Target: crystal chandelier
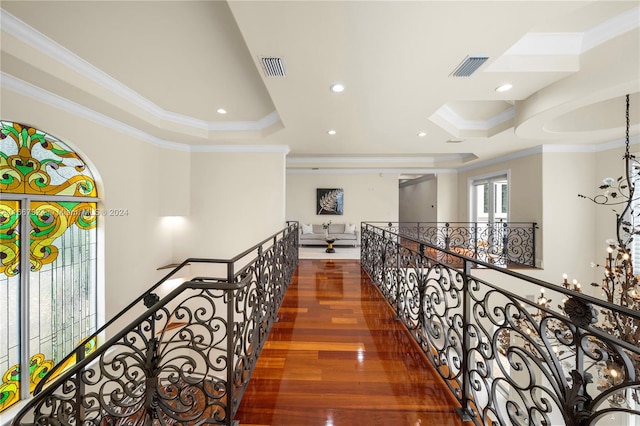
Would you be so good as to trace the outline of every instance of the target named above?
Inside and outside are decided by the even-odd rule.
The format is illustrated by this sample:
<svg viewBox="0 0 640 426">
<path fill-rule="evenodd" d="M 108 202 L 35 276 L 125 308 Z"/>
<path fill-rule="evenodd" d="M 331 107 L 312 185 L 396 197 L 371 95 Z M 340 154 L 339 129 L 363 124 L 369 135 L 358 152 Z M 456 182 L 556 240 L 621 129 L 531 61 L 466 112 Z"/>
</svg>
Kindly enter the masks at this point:
<svg viewBox="0 0 640 426">
<path fill-rule="evenodd" d="M 640 198 L 635 191 L 636 180 L 640 178 L 640 164 L 634 155 L 630 154 L 629 147 L 630 118 L 629 113 L 629 95 L 626 95 L 626 125 L 624 163 L 625 175 L 617 178 L 605 178 L 600 188 L 603 192 L 595 197 L 579 196 L 590 200 L 599 205 L 613 206 L 616 217 L 616 238 L 607 241 L 607 253 L 604 264 L 594 264 L 595 267 L 604 267 L 604 275 L 601 284 L 593 283 L 592 285 L 601 287 L 607 301 L 614 304 L 636 310 L 640 310 L 640 295 L 638 289 L 638 277 L 634 273 L 632 250 L 633 238 L 640 234 L 640 225 L 636 223 L 640 212 L 634 210 Z M 631 318 L 612 312 L 606 312 L 603 323 L 598 327 L 609 334 L 629 343 L 637 343 L 640 339 L 640 324 Z"/>
<path fill-rule="evenodd" d="M 607 252 L 604 264 L 593 264 L 593 266 L 604 268 L 602 283 L 592 283 L 593 286 L 601 287 L 604 296 L 609 303 L 640 311 L 640 295 L 638 289 L 639 277 L 634 274 L 632 246 L 635 237 L 640 235 L 640 225 L 636 219 L 640 214 L 638 210 L 640 197 L 635 191 L 636 182 L 640 179 L 640 164 L 634 155 L 629 152 L 629 134 L 630 128 L 629 105 L 629 95 L 626 95 L 626 124 L 624 164 L 625 175 L 617 178 L 605 178 L 600 188 L 602 193 L 593 197 L 579 195 L 579 197 L 588 199 L 599 205 L 612 206 L 616 216 L 616 238 L 607 240 Z M 616 338 L 636 346 L 640 341 L 640 321 L 613 310 L 602 310 L 602 320 L 595 327 Z M 598 383 L 598 389 L 605 389 L 616 385 L 620 379 L 621 366 L 616 365 L 616 358 L 612 353 L 607 362 L 607 368 L 601 372 Z M 636 377 L 640 377 L 640 360 L 637 356 L 632 362 Z M 617 405 L 624 404 L 625 396 L 621 393 L 611 402 Z M 636 389 L 630 393 L 635 403 L 640 403 L 640 391 Z M 563 285 L 567 288 L 565 279 Z"/>
<path fill-rule="evenodd" d="M 632 251 L 633 237 L 640 235 L 640 225 L 636 225 L 636 217 L 640 215 L 640 196 L 635 191 L 636 180 L 640 178 L 640 163 L 629 151 L 629 133 L 630 129 L 629 106 L 629 95 L 626 95 L 626 126 L 624 162 L 624 175 L 616 179 L 607 177 L 599 188 L 603 192 L 593 197 L 578 195 L 599 205 L 612 206 L 616 216 L 616 238 L 607 240 L 607 252 L 603 265 L 593 263 L 592 266 L 604 268 L 602 283 L 592 283 L 592 286 L 601 287 L 603 295 L 610 304 L 640 311 L 640 292 L 638 288 L 639 277 L 634 274 Z M 596 311 L 588 315 L 592 319 L 601 318 L 593 326 L 613 337 L 636 346 L 640 340 L 640 321 L 615 310 L 602 309 L 600 317 Z M 587 343 L 591 351 L 603 351 L 608 353 L 604 365 L 592 364 L 587 370 L 593 367 L 596 372 L 597 386 L 600 391 L 609 389 L 621 383 L 624 366 L 619 364 L 619 358 L 605 346 L 594 340 Z M 547 339 L 551 340 L 552 336 L 558 336 L 568 340 L 574 333 L 564 321 L 549 319 L 547 327 Z M 576 298 L 569 297 L 562 300 L 558 307 L 567 317 L 576 318 L 576 312 L 584 310 Z M 552 349 L 561 360 L 571 359 L 575 349 L 569 346 L 557 344 Z M 569 281 L 565 273 L 561 284 L 565 289 L 582 294 L 582 286 L 577 280 Z M 628 395 L 623 392 L 616 392 L 609 400 L 612 406 L 626 406 Z M 551 300 L 542 289 L 535 303 L 541 308 L 550 308 Z M 540 323 L 549 316 L 546 310 L 540 309 L 531 315 Z M 640 377 L 640 358 L 631 356 L 636 377 Z M 635 403 L 640 403 L 640 390 L 636 389 L 629 392 Z M 527 332 L 531 326 L 521 320 Z"/>
</svg>

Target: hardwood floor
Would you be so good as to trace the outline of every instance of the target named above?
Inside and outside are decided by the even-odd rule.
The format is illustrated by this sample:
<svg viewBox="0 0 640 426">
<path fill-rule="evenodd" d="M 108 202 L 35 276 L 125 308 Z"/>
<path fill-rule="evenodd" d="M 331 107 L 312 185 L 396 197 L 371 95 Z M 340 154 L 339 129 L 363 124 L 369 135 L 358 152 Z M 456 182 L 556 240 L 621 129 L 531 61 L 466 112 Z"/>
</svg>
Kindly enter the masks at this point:
<svg viewBox="0 0 640 426">
<path fill-rule="evenodd" d="M 358 260 L 336 260 L 302 259 L 279 312 L 279 322 L 274 324 L 235 418 L 242 425 L 298 425 L 303 426 L 384 425 L 464 425 L 453 409 L 458 406 L 444 384 L 400 323 L 394 319 L 394 314 L 362 269 Z"/>
</svg>

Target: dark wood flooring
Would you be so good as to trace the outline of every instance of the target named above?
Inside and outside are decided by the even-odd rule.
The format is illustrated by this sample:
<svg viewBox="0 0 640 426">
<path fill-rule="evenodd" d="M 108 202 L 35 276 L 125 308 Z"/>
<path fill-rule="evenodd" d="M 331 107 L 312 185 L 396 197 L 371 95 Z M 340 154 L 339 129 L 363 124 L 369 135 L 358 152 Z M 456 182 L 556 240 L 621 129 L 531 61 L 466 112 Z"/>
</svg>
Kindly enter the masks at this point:
<svg viewBox="0 0 640 426">
<path fill-rule="evenodd" d="M 302 426 L 383 425 L 470 425 L 462 422 L 454 411 L 457 404 L 440 378 L 403 327 L 394 317 L 394 313 L 362 270 L 358 260 L 301 260 L 279 313 L 279 321 L 274 324 L 235 418 L 242 425 L 298 425 Z"/>
</svg>

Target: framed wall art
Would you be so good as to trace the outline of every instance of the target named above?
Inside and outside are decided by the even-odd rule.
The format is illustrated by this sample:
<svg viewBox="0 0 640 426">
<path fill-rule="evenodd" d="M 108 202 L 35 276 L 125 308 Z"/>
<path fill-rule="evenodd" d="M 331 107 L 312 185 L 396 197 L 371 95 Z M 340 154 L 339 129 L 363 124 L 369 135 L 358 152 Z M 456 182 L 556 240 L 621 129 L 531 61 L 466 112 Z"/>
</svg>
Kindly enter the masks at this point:
<svg viewBox="0 0 640 426">
<path fill-rule="evenodd" d="M 343 215 L 343 200 L 344 196 L 342 188 L 317 188 L 317 200 L 316 211 L 318 215 Z"/>
</svg>

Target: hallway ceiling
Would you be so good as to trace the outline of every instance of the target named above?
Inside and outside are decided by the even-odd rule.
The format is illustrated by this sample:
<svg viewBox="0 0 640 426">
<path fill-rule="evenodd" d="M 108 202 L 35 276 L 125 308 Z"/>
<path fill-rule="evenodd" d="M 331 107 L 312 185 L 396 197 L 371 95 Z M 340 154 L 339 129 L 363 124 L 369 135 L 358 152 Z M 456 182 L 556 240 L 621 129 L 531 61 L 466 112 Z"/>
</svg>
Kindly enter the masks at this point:
<svg viewBox="0 0 640 426">
<path fill-rule="evenodd" d="M 267 150 L 288 149 L 287 164 L 289 169 L 376 169 L 418 174 L 461 167 L 544 145 L 577 146 L 588 149 L 624 139 L 624 94 L 632 93 L 632 136 L 637 136 L 640 126 L 640 1 L 84 1 L 2 1 L 2 86 L 86 113 L 98 113 L 108 123 L 131 126 L 152 143 L 204 151 L 220 146 Z M 453 77 L 452 72 L 467 56 L 489 58 L 468 77 Z M 267 76 L 261 60 L 265 57 L 281 59 L 286 76 Z M 332 93 L 328 88 L 338 81 L 346 86 L 343 93 Z M 514 85 L 510 92 L 495 91 L 503 82 Z"/>
</svg>

